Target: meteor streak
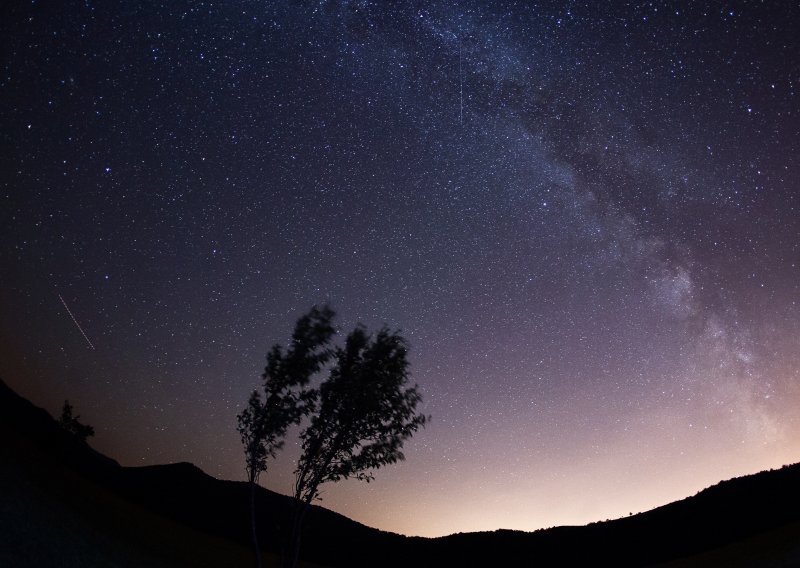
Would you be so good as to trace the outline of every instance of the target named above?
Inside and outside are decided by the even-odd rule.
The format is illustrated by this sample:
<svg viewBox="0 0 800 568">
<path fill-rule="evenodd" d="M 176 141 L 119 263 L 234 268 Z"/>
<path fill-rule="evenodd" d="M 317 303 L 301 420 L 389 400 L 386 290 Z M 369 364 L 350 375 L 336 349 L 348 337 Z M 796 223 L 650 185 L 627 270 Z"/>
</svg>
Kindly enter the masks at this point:
<svg viewBox="0 0 800 568">
<path fill-rule="evenodd" d="M 67 312 L 75 324 L 92 350 L 96 350 L 94 346 L 83 329 L 80 325 L 63 298 L 59 293 L 58 295 L 59 299 L 64 306 Z"/>
</svg>

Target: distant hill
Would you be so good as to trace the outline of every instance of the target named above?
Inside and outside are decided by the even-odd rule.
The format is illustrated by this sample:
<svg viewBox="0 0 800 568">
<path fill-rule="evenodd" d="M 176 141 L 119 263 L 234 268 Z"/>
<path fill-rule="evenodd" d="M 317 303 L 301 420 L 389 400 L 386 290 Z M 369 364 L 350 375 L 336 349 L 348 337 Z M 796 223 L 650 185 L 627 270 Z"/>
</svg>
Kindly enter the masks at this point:
<svg viewBox="0 0 800 568">
<path fill-rule="evenodd" d="M 0 381 L 0 484 L 0 566 L 241 566 L 252 562 L 248 547 L 248 496 L 246 483 L 214 479 L 189 463 L 142 467 L 124 467 L 63 431 L 47 412 L 33 405 Z M 368 527 L 321 507 L 313 507 L 306 518 L 302 558 L 316 566 L 527 566 L 531 565 L 580 566 L 603 564 L 616 566 L 675 565 L 800 566 L 800 464 L 720 483 L 689 498 L 635 516 L 579 527 L 559 527 L 530 533 L 504 530 L 459 534 L 433 539 L 397 535 Z M 292 506 L 291 499 L 262 488 L 257 495 L 261 538 L 271 564 L 277 562 Z"/>
<path fill-rule="evenodd" d="M 6 565 L 2 560 L 3 551 L 16 549 L 21 556 L 26 548 L 18 543 L 28 540 L 48 542 L 41 530 L 59 530 L 49 526 L 26 527 L 11 523 L 10 519 L 23 517 L 28 525 L 43 522 L 54 515 L 64 515 L 63 507 L 55 506 L 40 518 L 26 514 L 25 507 L 40 505 L 43 497 L 78 506 L 86 500 L 97 503 L 96 511 L 86 507 L 85 516 L 103 532 L 108 509 L 130 504 L 196 532 L 199 542 L 208 534 L 234 544 L 245 552 L 246 564 L 251 564 L 249 548 L 249 489 L 246 483 L 214 479 L 190 463 L 137 467 L 124 467 L 66 433 L 46 411 L 33 405 L 0 381 L 0 446 L 4 455 L 0 465 L 0 482 L 4 481 L 4 492 L 17 485 L 10 493 L 25 495 L 26 499 L 8 499 L 0 496 L 0 512 L 10 512 L 0 519 L 0 566 Z M 361 542 L 377 549 L 394 550 L 409 538 L 370 528 L 324 508 L 313 506 L 304 522 L 304 558 L 330 564 L 327 559 L 336 559 L 335 565 L 372 564 Z M 259 537 L 267 550 L 279 555 L 291 513 L 292 499 L 260 487 L 257 497 L 258 525 L 263 534 Z M 59 481 L 66 476 L 71 479 L 69 487 L 62 487 Z M 188 555 L 187 565 L 196 566 L 194 555 Z M 10 546 L 2 546 L 5 538 Z M 177 565 L 172 557 L 170 565 Z M 148 516 L 144 522 L 153 522 Z"/>
</svg>

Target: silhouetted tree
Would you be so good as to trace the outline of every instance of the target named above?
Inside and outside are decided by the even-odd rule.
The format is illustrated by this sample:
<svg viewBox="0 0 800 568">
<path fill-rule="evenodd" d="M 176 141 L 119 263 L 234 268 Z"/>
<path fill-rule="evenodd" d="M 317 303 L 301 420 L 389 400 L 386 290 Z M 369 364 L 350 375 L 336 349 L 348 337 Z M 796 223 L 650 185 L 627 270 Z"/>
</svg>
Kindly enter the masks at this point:
<svg viewBox="0 0 800 568">
<path fill-rule="evenodd" d="M 301 432 L 302 452 L 296 471 L 295 496 L 297 506 L 292 525 L 291 554 L 287 559 L 287 565 L 295 567 L 299 556 L 300 536 L 303 519 L 313 500 L 318 498 L 320 484 L 349 478 L 370 481 L 376 469 L 403 459 L 402 446 L 429 418 L 415 411 L 421 399 L 416 386 L 408 387 L 408 366 L 406 341 L 396 332 L 391 332 L 384 326 L 373 339 L 359 326 L 347 336 L 344 348 L 335 348 L 334 364 L 327 379 L 321 385 L 311 415 L 310 424 Z"/>
<path fill-rule="evenodd" d="M 306 415 L 313 404 L 315 394 L 313 390 L 306 388 L 311 378 L 327 362 L 331 355 L 328 345 L 334 331 L 331 323 L 335 313 L 326 306 L 322 308 L 315 307 L 297 321 L 288 350 L 275 343 L 267 355 L 267 365 L 262 375 L 264 398 L 257 389 L 250 396 L 247 407 L 237 417 L 237 428 L 244 446 L 246 467 L 250 490 L 251 534 L 257 566 L 261 565 L 260 550 L 256 529 L 255 494 L 260 474 L 267 470 L 267 460 L 274 457 L 284 444 L 284 437 L 289 426 L 297 423 Z"/>
<path fill-rule="evenodd" d="M 95 432 L 93 427 L 87 424 L 83 424 L 79 421 L 80 415 L 73 416 L 73 407 L 70 405 L 68 400 L 65 400 L 62 410 L 61 416 L 58 423 L 66 430 L 78 438 L 82 442 L 86 442 L 88 437 L 94 436 Z"/>
</svg>

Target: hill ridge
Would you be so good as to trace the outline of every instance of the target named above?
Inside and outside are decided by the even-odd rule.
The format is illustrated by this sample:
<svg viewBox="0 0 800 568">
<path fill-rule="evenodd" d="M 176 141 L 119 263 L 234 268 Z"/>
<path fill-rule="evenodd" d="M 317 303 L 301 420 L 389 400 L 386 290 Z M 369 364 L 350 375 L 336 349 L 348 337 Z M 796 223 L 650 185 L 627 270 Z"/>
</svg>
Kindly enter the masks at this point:
<svg viewBox="0 0 800 568">
<path fill-rule="evenodd" d="M 379 558 L 381 566 L 403 566 L 411 562 L 421 566 L 482 566 L 503 563 L 577 565 L 604 562 L 620 566 L 635 566 L 667 562 L 725 547 L 788 526 L 798 525 L 797 547 L 780 552 L 800 561 L 800 463 L 722 481 L 683 499 L 632 516 L 580 526 L 561 526 L 529 532 L 500 528 L 493 531 L 458 533 L 435 538 L 409 537 L 372 528 L 322 507 L 314 506 L 306 521 L 304 558 L 318 563 L 333 566 L 370 566 Z M 14 392 L 0 379 L 0 416 L 6 436 L 14 436 L 18 444 L 34 446 L 51 460 L 62 463 L 108 491 L 164 517 L 198 531 L 248 546 L 247 482 L 216 479 L 189 461 L 126 468 L 63 431 L 50 414 Z M 279 555 L 292 509 L 292 498 L 258 487 L 258 523 L 267 550 Z"/>
</svg>

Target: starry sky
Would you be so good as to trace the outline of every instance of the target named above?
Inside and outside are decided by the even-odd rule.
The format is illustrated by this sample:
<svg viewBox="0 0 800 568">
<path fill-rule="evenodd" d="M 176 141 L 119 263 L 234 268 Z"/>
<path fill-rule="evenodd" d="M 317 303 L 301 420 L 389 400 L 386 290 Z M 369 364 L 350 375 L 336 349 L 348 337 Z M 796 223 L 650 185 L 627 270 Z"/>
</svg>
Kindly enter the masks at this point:
<svg viewBox="0 0 800 568">
<path fill-rule="evenodd" d="M 92 445 L 128 466 L 189 460 L 218 478 L 245 479 L 235 417 L 258 382 L 268 346 L 287 340 L 295 320 L 313 305 L 330 301 L 344 334 L 357 323 L 401 329 L 410 344 L 411 372 L 433 421 L 407 444 L 406 461 L 378 472 L 374 483 L 346 482 L 325 487 L 322 504 L 374 527 L 415 535 L 582 524 L 642 511 L 689 495 L 722 479 L 800 461 L 800 7 L 794 2 L 367 2 L 163 2 L 4 2 L 0 11 L 0 374 L 14 389 L 55 414 L 66 397 L 97 432 Z M 262 480 L 267 487 L 289 493 L 297 447 L 293 438 Z"/>
</svg>

